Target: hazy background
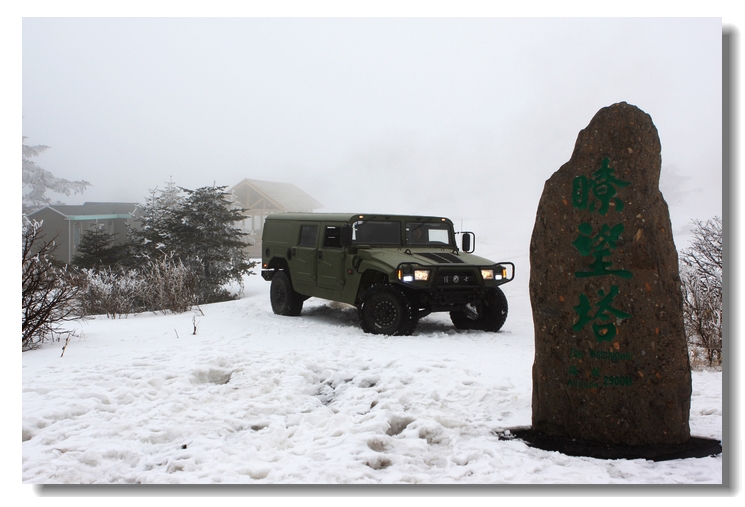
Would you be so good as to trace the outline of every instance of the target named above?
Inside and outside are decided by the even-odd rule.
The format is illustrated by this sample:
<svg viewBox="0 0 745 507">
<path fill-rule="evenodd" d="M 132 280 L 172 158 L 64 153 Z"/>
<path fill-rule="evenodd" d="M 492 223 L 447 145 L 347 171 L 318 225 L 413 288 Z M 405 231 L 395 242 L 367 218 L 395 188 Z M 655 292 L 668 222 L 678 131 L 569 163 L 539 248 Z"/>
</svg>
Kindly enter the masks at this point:
<svg viewBox="0 0 745 507">
<path fill-rule="evenodd" d="M 24 18 L 22 24 L 23 132 L 28 144 L 52 147 L 34 161 L 60 178 L 89 181 L 92 185 L 82 196 L 49 195 L 72 205 L 86 201 L 143 201 L 148 191 L 172 179 L 178 186 L 233 185 L 246 178 L 294 183 L 324 205 L 320 211 L 380 212 L 446 215 L 478 234 L 494 235 L 495 218 L 507 222 L 505 242 L 525 252 L 544 182 L 570 157 L 577 136 L 599 109 L 623 100 L 651 114 L 662 141 L 661 189 L 670 207 L 678 248 L 685 247 L 690 220 L 722 215 L 722 23 L 720 18 L 548 19 L 443 18 L 87 18 Z"/>
</svg>

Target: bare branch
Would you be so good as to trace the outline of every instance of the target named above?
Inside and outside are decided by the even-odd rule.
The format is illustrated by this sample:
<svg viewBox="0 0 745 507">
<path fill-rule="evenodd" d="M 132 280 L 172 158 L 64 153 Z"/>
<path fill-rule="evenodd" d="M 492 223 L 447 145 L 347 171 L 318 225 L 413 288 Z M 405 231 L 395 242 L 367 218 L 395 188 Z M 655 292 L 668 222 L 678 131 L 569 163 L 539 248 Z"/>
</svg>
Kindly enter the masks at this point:
<svg viewBox="0 0 745 507">
<path fill-rule="evenodd" d="M 694 237 L 689 248 L 680 253 L 680 271 L 682 286 L 685 330 L 690 344 L 703 350 L 709 366 L 721 363 L 722 345 L 723 301 L 722 280 L 723 256 L 722 223 L 718 216 L 706 222 L 694 221 Z"/>
<path fill-rule="evenodd" d="M 79 283 L 75 274 L 54 265 L 53 254 L 57 246 L 54 240 L 46 241 L 41 237 L 40 223 L 27 221 L 23 226 L 22 237 L 22 350 L 28 350 L 39 347 L 45 340 L 58 338 L 63 331 L 59 326 L 63 322 L 79 319 L 77 296 L 79 289 Z"/>
</svg>

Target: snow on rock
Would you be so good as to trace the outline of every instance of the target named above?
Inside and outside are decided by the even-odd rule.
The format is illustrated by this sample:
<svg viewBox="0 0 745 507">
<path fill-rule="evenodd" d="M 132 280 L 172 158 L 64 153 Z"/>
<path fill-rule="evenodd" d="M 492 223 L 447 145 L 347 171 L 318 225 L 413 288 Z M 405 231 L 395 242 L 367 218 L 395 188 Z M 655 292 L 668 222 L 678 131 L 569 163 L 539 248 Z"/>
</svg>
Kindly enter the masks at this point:
<svg viewBox="0 0 745 507">
<path fill-rule="evenodd" d="M 168 316 L 145 314 L 114 321 L 102 317 L 83 323 L 61 358 L 61 345 L 56 343 L 23 354 L 22 480 L 26 483 L 266 483 L 339 484 L 454 483 L 533 484 L 722 483 L 722 456 L 661 462 L 582 458 L 531 448 L 519 440 L 500 441 L 495 432 L 531 424 L 532 319 L 526 284 L 505 285 L 511 313 L 502 331 L 497 334 L 455 330 L 444 313 L 423 318 L 414 335 L 403 337 L 370 336 L 360 331 L 355 308 L 314 299 L 308 300 L 300 318 L 272 315 L 268 297 L 269 284 L 257 276 L 247 278 L 242 300 L 203 306 L 200 312 Z M 721 372 L 694 372 L 691 417 L 692 435 L 722 439 Z"/>
</svg>

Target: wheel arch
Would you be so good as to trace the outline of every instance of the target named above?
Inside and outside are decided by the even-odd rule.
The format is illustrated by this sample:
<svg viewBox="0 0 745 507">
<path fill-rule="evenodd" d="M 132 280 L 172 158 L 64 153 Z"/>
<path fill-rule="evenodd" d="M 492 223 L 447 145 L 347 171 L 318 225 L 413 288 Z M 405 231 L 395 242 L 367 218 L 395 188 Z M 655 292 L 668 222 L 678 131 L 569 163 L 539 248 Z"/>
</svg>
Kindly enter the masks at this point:
<svg viewBox="0 0 745 507">
<path fill-rule="evenodd" d="M 265 279 L 269 281 L 277 271 L 283 271 L 291 281 L 292 279 L 288 262 L 286 259 L 279 257 L 273 257 L 269 262 L 265 263 L 265 267 L 263 267 L 263 271 L 270 273 L 269 277 L 264 276 Z"/>
<path fill-rule="evenodd" d="M 371 287 L 376 284 L 383 283 L 388 283 L 389 279 L 388 275 L 377 269 L 371 268 L 365 270 L 362 274 L 355 299 L 355 306 L 360 306 L 362 295 Z"/>
</svg>

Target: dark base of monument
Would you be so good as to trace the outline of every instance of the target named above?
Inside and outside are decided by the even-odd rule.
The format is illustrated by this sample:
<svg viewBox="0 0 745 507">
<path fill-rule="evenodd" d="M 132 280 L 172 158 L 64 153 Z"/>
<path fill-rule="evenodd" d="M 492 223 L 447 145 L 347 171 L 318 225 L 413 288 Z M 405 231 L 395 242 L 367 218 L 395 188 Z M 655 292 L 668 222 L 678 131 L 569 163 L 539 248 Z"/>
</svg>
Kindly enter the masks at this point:
<svg viewBox="0 0 745 507">
<path fill-rule="evenodd" d="M 691 437 L 688 442 L 681 444 L 653 444 L 636 446 L 607 444 L 568 437 L 550 436 L 528 427 L 522 427 L 496 432 L 500 440 L 520 440 L 532 447 L 549 451 L 553 451 L 572 456 L 580 456 L 601 459 L 644 459 L 654 461 L 661 461 L 690 458 L 699 458 L 717 455 L 722 453 L 721 441 L 697 437 Z"/>
</svg>

